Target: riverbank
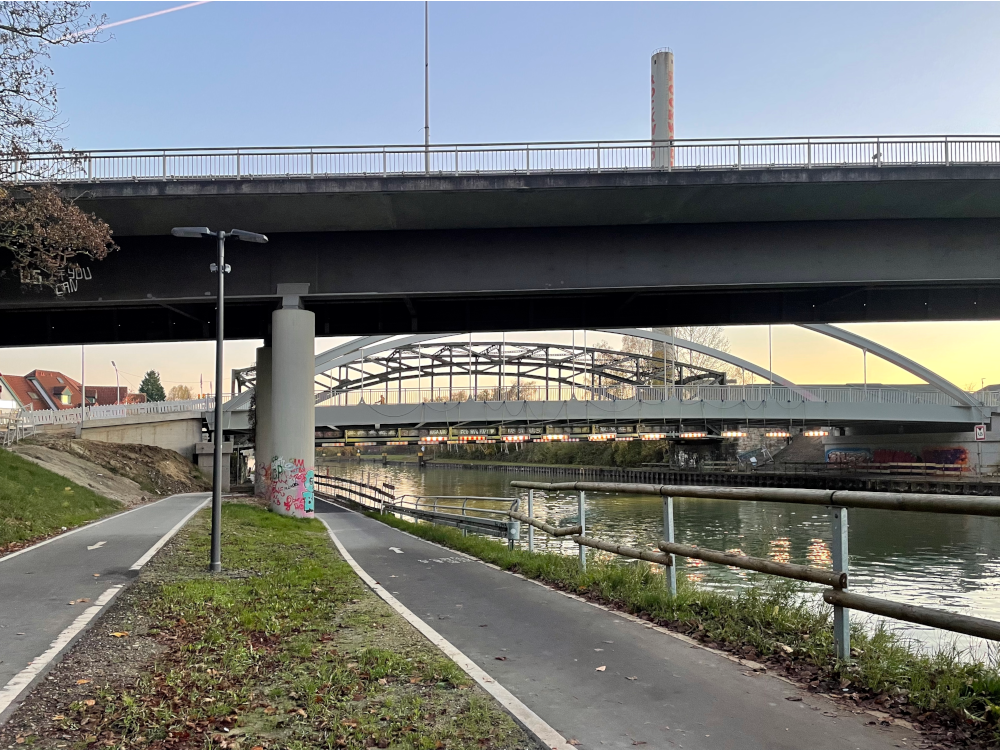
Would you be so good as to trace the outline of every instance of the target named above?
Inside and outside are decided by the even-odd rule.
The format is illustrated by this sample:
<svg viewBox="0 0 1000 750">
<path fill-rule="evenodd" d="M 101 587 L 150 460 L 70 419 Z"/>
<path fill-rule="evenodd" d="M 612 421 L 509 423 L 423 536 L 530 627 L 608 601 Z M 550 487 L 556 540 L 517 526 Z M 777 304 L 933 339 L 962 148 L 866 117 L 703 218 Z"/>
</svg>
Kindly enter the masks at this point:
<svg viewBox="0 0 1000 750">
<path fill-rule="evenodd" d="M 322 523 L 279 516 L 253 504 L 224 504 L 223 542 L 225 574 L 212 576 L 203 570 L 209 543 L 207 511 L 198 515 L 147 566 L 131 586 L 0 730 L 0 745 L 57 748 L 100 744 L 112 747 L 188 749 L 210 747 L 244 749 L 328 747 L 343 748 L 528 748 L 531 742 L 507 714 L 365 586 L 333 549 Z"/>
<path fill-rule="evenodd" d="M 629 613 L 745 659 L 761 662 L 814 692 L 825 694 L 860 710 L 872 711 L 879 721 L 913 724 L 941 747 L 994 748 L 1000 740 L 1000 665 L 964 662 L 954 650 L 922 651 L 883 629 L 867 631 L 857 626 L 853 629 L 854 664 L 838 665 L 832 657 L 832 631 L 828 609 L 807 605 L 795 585 L 762 583 L 740 591 L 724 592 L 697 588 L 680 577 L 678 597 L 670 597 L 656 566 L 603 564 L 595 559 L 584 573 L 572 557 L 557 554 L 531 553 L 443 527 L 411 523 L 390 515 L 371 517 L 419 537 L 474 556 L 500 568 Z"/>
</svg>

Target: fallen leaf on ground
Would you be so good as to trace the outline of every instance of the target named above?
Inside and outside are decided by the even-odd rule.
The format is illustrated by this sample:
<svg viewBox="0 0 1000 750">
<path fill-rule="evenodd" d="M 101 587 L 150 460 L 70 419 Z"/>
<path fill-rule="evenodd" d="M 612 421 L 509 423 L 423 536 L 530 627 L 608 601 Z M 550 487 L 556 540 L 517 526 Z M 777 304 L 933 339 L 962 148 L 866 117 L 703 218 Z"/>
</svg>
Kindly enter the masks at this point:
<svg viewBox="0 0 1000 750">
<path fill-rule="evenodd" d="M 96 702 L 94 699 L 89 699 L 84 701 L 83 700 L 84 705 L 89 706 L 94 706 Z"/>
<path fill-rule="evenodd" d="M 52 719 L 57 721 L 66 719 L 65 718 L 65 716 L 60 714 L 61 715 L 56 715 L 52 717 Z"/>
<path fill-rule="evenodd" d="M 568 739 L 568 744 L 572 745 L 577 746 L 581 744 L 579 740 L 574 739 L 570 739 L 569 741 Z"/>
<path fill-rule="evenodd" d="M 88 679 L 80 679 L 76 681 L 76 685 L 81 685 L 90 683 L 92 681 Z"/>
<path fill-rule="evenodd" d="M 295 711 L 295 713 L 304 717 L 308 716 L 307 715 L 306 711 L 301 708 L 300 708 Z"/>
<path fill-rule="evenodd" d="M 630 681 L 634 681 L 637 680 L 637 676 L 631 676 L 625 678 Z"/>
<path fill-rule="evenodd" d="M 126 637 L 130 634 L 127 632 L 113 632 L 109 634 L 113 637 L 119 638 L 124 637 Z"/>
<path fill-rule="evenodd" d="M 341 725 L 353 728 L 355 728 L 359 725 L 356 721 L 346 720 L 346 719 L 341 721 Z"/>
<path fill-rule="evenodd" d="M 595 670 L 598 671 L 602 672 L 606 670 L 606 665 L 595 668 L 597 669 Z"/>
<path fill-rule="evenodd" d="M 273 715 L 276 711 L 276 709 L 272 706 L 268 706 L 264 709 L 264 713 L 267 715 Z"/>
<path fill-rule="evenodd" d="M 802 698 L 798 696 L 788 696 L 785 700 L 795 702 L 802 701 Z"/>
<path fill-rule="evenodd" d="M 506 661 L 508 657 L 504 656 L 498 656 L 494 659 L 501 661 Z"/>
</svg>

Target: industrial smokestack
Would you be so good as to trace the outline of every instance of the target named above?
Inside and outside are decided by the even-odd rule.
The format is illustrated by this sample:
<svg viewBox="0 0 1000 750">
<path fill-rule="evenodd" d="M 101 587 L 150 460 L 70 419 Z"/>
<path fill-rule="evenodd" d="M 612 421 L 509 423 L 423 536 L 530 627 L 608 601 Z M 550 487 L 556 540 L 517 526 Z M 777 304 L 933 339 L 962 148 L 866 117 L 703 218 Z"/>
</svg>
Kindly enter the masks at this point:
<svg viewBox="0 0 1000 750">
<path fill-rule="evenodd" d="M 667 47 L 654 52 L 651 59 L 651 114 L 652 168 L 668 168 L 673 166 L 673 149 L 669 146 L 674 137 L 674 59 L 672 51 Z"/>
</svg>

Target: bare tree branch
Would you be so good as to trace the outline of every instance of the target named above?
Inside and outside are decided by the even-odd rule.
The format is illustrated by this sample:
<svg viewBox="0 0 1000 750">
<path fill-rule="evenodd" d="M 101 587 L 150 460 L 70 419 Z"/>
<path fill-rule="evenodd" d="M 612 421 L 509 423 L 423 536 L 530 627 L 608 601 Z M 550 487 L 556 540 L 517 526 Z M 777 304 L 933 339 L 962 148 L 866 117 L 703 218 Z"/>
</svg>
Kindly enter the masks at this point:
<svg viewBox="0 0 1000 750">
<path fill-rule="evenodd" d="M 79 258 L 102 259 L 115 248 L 108 225 L 64 198 L 54 187 L 40 186 L 15 192 L 11 185 L 18 177 L 53 178 L 76 162 L 75 153 L 64 154 L 57 137 L 63 125 L 58 121 L 57 90 L 49 63 L 51 47 L 62 47 L 95 41 L 105 17 L 88 16 L 89 2 L 0 2 L 0 248 L 6 248 L 13 256 L 12 271 L 25 284 L 58 289 L 69 273 L 79 269 Z M 55 159 L 27 160 L 28 155 L 40 152 L 55 154 Z"/>
</svg>

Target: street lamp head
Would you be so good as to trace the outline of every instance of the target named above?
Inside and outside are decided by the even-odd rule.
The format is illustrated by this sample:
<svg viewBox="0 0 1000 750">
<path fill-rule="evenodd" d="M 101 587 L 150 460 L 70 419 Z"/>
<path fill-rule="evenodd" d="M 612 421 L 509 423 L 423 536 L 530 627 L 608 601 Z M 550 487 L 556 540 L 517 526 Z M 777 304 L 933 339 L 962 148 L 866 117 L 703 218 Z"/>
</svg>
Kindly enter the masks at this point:
<svg viewBox="0 0 1000 750">
<path fill-rule="evenodd" d="M 269 239 L 265 235 L 244 230 L 234 229 L 229 232 L 230 236 L 240 240 L 262 244 L 267 243 Z"/>
<path fill-rule="evenodd" d="M 172 235 L 177 237 L 194 238 L 198 238 L 212 235 L 212 232 L 206 227 L 174 227 L 171 231 Z"/>
</svg>

